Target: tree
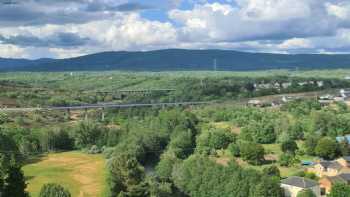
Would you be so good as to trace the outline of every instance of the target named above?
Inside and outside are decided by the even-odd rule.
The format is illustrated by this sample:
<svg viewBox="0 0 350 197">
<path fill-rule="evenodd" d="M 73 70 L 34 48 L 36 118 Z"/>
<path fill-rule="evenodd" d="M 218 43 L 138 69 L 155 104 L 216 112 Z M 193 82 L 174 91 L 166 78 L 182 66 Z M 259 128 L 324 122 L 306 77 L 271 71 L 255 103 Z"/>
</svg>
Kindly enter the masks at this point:
<svg viewBox="0 0 350 197">
<path fill-rule="evenodd" d="M 308 189 L 304 189 L 300 191 L 299 191 L 297 195 L 297 197 L 316 197 L 316 196 L 312 190 Z"/>
<path fill-rule="evenodd" d="M 75 131 L 75 142 L 77 147 L 80 148 L 85 148 L 89 146 L 96 145 L 97 145 L 99 138 L 102 134 L 103 132 L 103 128 L 102 128 L 97 124 L 93 122 L 88 121 L 84 121 L 80 123 Z"/>
<path fill-rule="evenodd" d="M 271 166 L 263 168 L 263 174 L 267 175 L 268 176 L 273 176 L 280 177 L 280 171 L 278 167 L 274 165 Z"/>
<path fill-rule="evenodd" d="M 283 193 L 280 187 L 280 185 L 279 178 L 275 177 L 273 178 L 267 177 L 263 177 L 259 184 L 256 187 L 255 194 L 254 192 L 254 197 L 283 197 Z"/>
<path fill-rule="evenodd" d="M 315 149 L 320 138 L 318 136 L 308 135 L 305 140 L 304 146 L 306 154 L 311 155 L 315 155 L 316 153 L 315 154 Z"/>
<path fill-rule="evenodd" d="M 298 150 L 298 147 L 295 141 L 293 140 L 289 140 L 282 142 L 281 146 L 281 150 L 285 153 L 293 154 L 294 155 L 296 150 Z"/>
<path fill-rule="evenodd" d="M 295 162 L 295 156 L 290 154 L 282 154 L 279 159 L 279 162 L 281 166 L 290 166 L 294 164 Z"/>
<path fill-rule="evenodd" d="M 237 144 L 233 143 L 231 143 L 228 147 L 228 149 L 233 156 L 238 157 L 240 156 L 240 152 L 239 147 Z"/>
<path fill-rule="evenodd" d="M 227 148 L 229 144 L 235 141 L 235 136 L 231 133 L 227 131 L 223 130 L 210 130 L 210 131 L 202 133 L 197 139 L 197 149 L 200 153 L 204 153 L 208 154 L 214 152 L 219 149 L 223 149 Z"/>
<path fill-rule="evenodd" d="M 319 140 L 315 149 L 316 154 L 321 157 L 325 159 L 330 160 L 335 158 L 339 155 L 339 151 L 337 142 L 334 140 L 328 137 L 324 137 Z"/>
<path fill-rule="evenodd" d="M 11 164 L 7 170 L 6 176 L 4 180 L 4 187 L 3 196 L 20 197 L 28 197 L 29 195 L 25 190 L 27 185 L 26 185 L 24 176 L 22 171 L 19 165 L 15 164 Z"/>
<path fill-rule="evenodd" d="M 47 184 L 43 185 L 40 191 L 39 197 L 71 197 L 71 195 L 69 191 L 60 185 L 52 183 Z"/>
<path fill-rule="evenodd" d="M 112 196 L 118 196 L 121 192 L 124 195 L 136 197 L 143 196 L 147 192 L 147 188 L 143 181 L 144 181 L 145 175 L 144 169 L 139 163 L 136 158 L 130 155 L 120 153 L 116 155 L 109 161 L 108 166 L 110 174 L 109 178 L 109 182 Z"/>
<path fill-rule="evenodd" d="M 255 165 L 259 165 L 263 163 L 265 161 L 264 157 L 265 151 L 262 145 L 249 142 L 241 142 L 239 146 L 240 152 L 242 159 L 250 163 Z"/>
<path fill-rule="evenodd" d="M 342 183 L 337 183 L 333 185 L 329 195 L 327 196 L 330 197 L 348 197 L 350 193 L 350 186 L 346 184 Z"/>
</svg>

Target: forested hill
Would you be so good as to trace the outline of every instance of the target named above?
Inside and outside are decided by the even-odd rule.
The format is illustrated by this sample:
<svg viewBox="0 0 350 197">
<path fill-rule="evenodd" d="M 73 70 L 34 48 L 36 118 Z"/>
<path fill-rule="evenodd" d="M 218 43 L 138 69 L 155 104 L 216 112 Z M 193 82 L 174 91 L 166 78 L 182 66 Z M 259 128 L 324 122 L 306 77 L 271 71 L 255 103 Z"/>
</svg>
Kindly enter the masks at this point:
<svg viewBox="0 0 350 197">
<path fill-rule="evenodd" d="M 14 59 L 8 59 L 0 58 L 0 71 L 88 71 L 111 70 L 148 71 L 162 71 L 185 70 L 213 70 L 216 60 L 217 70 L 233 71 L 252 70 L 279 69 L 320 69 L 343 68 L 350 68 L 350 55 L 303 54 L 294 55 L 282 54 L 254 53 L 220 50 L 195 50 L 169 49 L 167 50 L 162 50 L 143 52 L 127 52 L 123 51 L 117 52 L 105 52 L 67 59 L 42 59 L 36 60 Z"/>
</svg>

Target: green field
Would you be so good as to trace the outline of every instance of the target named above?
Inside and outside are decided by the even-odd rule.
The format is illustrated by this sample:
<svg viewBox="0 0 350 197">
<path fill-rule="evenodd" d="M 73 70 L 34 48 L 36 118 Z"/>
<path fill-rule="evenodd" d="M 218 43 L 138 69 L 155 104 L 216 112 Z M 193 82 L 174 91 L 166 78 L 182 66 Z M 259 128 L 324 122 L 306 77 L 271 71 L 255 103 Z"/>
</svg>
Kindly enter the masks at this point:
<svg viewBox="0 0 350 197">
<path fill-rule="evenodd" d="M 106 178 L 105 160 L 102 155 L 89 155 L 79 152 L 66 152 L 62 153 L 56 153 L 47 155 L 40 158 L 34 158 L 32 163 L 24 166 L 23 169 L 25 175 L 28 181 L 28 185 L 27 189 L 33 197 L 37 197 L 43 184 L 48 183 L 56 183 L 60 184 L 69 190 L 73 197 L 94 197 L 105 196 L 105 192 L 107 191 L 105 182 Z"/>
</svg>

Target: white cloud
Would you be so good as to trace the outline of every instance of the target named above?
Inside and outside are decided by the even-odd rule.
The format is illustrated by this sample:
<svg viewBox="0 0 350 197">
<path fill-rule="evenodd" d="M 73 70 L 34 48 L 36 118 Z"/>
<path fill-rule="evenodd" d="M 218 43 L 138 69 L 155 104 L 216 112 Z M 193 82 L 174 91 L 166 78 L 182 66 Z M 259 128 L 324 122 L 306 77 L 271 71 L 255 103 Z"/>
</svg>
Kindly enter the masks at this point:
<svg viewBox="0 0 350 197">
<path fill-rule="evenodd" d="M 313 46 L 312 42 L 310 40 L 302 38 L 295 38 L 287 40 L 286 40 L 282 43 L 278 45 L 278 48 L 281 49 L 297 49 L 312 48 Z"/>
<path fill-rule="evenodd" d="M 2 44 L 0 42 L 0 57 L 9 58 L 28 58 L 30 57 L 26 50 L 22 48 L 20 48 L 14 45 Z"/>
<path fill-rule="evenodd" d="M 0 56 L 7 57 L 38 57 L 42 56 L 62 58 L 109 50 L 148 50 L 166 48 L 216 48 L 266 52 L 317 52 L 346 50 L 350 52 L 350 3 L 346 0 L 226 0 L 226 3 L 209 3 L 205 0 L 192 0 L 193 8 L 184 10 L 177 7 L 185 0 L 167 0 L 173 9 L 168 12 L 169 22 L 162 22 L 143 18 L 141 14 L 137 12 L 120 13 L 109 10 L 99 14 L 106 17 L 94 17 L 84 22 L 74 23 L 47 23 L 23 26 L 0 26 L 0 36 L 8 37 L 15 36 L 22 36 L 44 38 L 60 33 L 72 33 L 83 38 L 87 38 L 93 41 L 74 48 L 53 46 L 45 48 L 32 48 L 0 44 Z M 65 14 L 75 13 L 86 9 L 81 4 L 69 3 L 64 10 Z M 101 5 L 108 5 L 113 0 L 105 0 Z M 127 0 L 119 0 L 117 4 L 130 2 Z M 54 8 L 49 12 L 56 12 Z M 84 2 L 93 0 L 80 0 Z M 89 12 L 89 16 L 94 14 Z"/>
</svg>

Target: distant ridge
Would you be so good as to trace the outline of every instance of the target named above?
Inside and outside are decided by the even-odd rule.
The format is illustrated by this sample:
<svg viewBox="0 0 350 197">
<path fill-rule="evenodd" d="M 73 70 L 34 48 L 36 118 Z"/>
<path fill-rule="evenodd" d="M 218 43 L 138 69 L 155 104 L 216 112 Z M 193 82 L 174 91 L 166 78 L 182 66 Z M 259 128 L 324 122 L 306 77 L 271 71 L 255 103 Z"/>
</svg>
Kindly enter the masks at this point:
<svg viewBox="0 0 350 197">
<path fill-rule="evenodd" d="M 36 60 L 0 58 L 0 72 L 11 71 L 98 71 L 111 70 L 134 71 L 174 71 L 197 70 L 213 70 L 215 62 L 217 70 L 230 71 L 244 71 L 255 70 L 278 69 L 323 69 L 350 68 L 350 55 L 346 54 L 333 55 L 319 54 L 281 54 L 259 53 L 254 53 L 224 50 L 196 50 L 174 49 L 167 49 L 163 50 L 159 50 L 143 52 L 129 52 L 125 51 L 113 52 L 104 52 L 72 58 L 62 59 L 40 59 Z"/>
</svg>

